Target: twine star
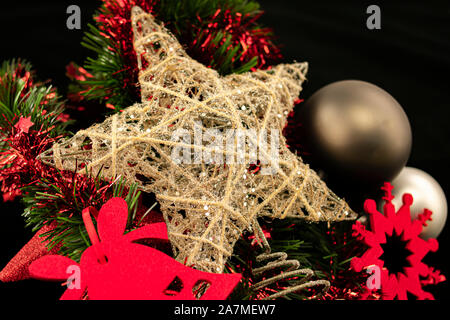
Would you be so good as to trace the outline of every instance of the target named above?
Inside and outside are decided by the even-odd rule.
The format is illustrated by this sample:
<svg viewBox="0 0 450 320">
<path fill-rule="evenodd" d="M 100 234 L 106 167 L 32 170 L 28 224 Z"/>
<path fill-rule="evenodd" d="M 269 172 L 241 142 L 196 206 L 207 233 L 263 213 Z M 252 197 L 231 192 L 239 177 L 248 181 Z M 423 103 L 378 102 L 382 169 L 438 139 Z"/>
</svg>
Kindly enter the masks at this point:
<svg viewBox="0 0 450 320">
<path fill-rule="evenodd" d="M 337 221 L 357 218 L 355 214 L 344 201 L 335 195 L 309 166 L 286 147 L 285 137 L 271 134 L 282 132 L 305 79 L 307 63 L 282 64 L 267 70 L 221 77 L 217 72 L 197 62 L 188 56 L 174 36 L 138 7 L 133 7 L 132 14 L 134 44 L 139 66 L 142 103 L 130 107 L 98 124 L 79 132 L 69 140 L 55 145 L 41 156 L 42 160 L 61 169 L 83 172 L 101 170 L 104 177 L 123 176 L 129 183 L 137 183 L 143 191 L 156 193 L 168 227 L 168 232 L 177 260 L 204 271 L 222 272 L 226 261 L 233 251 L 234 244 L 244 230 L 251 230 L 258 217 L 284 218 L 289 217 L 300 218 L 310 221 Z M 246 132 L 270 132 L 265 143 L 250 134 L 244 144 L 245 151 L 238 151 L 238 139 L 231 134 L 231 144 L 217 143 L 216 139 L 236 130 Z M 174 150 L 188 151 L 184 162 L 173 156 Z M 197 133 L 210 142 L 206 145 L 195 137 Z M 256 161 L 250 145 L 259 147 Z"/>
</svg>

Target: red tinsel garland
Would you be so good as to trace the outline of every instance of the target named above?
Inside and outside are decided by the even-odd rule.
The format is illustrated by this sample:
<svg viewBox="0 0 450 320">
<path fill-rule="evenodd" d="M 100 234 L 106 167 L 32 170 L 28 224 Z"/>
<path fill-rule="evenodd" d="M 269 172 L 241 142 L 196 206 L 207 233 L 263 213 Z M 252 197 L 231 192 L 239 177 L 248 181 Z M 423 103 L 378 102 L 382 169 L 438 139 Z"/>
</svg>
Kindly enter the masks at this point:
<svg viewBox="0 0 450 320">
<path fill-rule="evenodd" d="M 231 35 L 230 46 L 242 45 L 243 51 L 239 58 L 242 64 L 249 62 L 254 57 L 258 57 L 256 68 L 262 69 L 268 67 L 270 63 L 281 58 L 280 49 L 272 43 L 271 29 L 258 27 L 256 22 L 262 13 L 252 16 L 248 14 L 234 13 L 227 9 L 219 9 L 212 15 L 204 19 L 198 16 L 196 22 L 181 30 L 172 30 L 185 46 L 190 54 L 198 61 L 214 68 L 220 66 L 221 62 L 214 59 L 218 49 L 227 39 L 222 39 L 218 44 L 212 41 L 216 34 L 220 32 L 225 32 Z M 95 19 L 104 37 L 113 40 L 112 45 L 109 49 L 120 54 L 123 60 L 124 70 L 119 71 L 127 73 L 123 80 L 123 87 L 133 91 L 133 95 L 140 98 L 140 89 L 138 85 L 138 70 L 136 55 L 133 45 L 133 33 L 131 25 L 131 11 L 134 6 L 139 6 L 145 11 L 158 17 L 158 10 L 159 0 L 103 0 L 103 6 Z M 170 29 L 171 23 L 167 22 L 166 26 Z"/>
<path fill-rule="evenodd" d="M 324 300 L 380 300 L 380 295 L 376 292 L 370 291 L 366 286 L 366 281 L 370 274 L 364 273 L 359 273 L 355 272 L 349 268 L 342 270 L 338 269 L 336 273 L 332 272 L 329 280 L 331 284 L 330 288 L 323 297 Z M 364 252 L 365 248 L 364 244 L 358 242 L 349 244 L 349 241 L 353 241 L 355 240 L 352 235 L 352 228 L 344 232 L 336 232 L 335 227 L 332 227 L 326 234 L 331 237 L 333 245 L 341 248 L 339 251 L 339 260 L 342 261 L 349 259 Z M 333 270 L 333 265 L 336 264 L 335 259 L 330 256 L 330 269 Z"/>
<path fill-rule="evenodd" d="M 124 62 L 125 70 L 126 75 L 123 80 L 123 87 L 133 91 L 136 97 L 140 97 L 140 88 L 137 86 L 139 69 L 138 70 L 136 54 L 133 45 L 133 33 L 131 21 L 131 11 L 134 6 L 139 6 L 145 11 L 154 14 L 154 8 L 160 0 L 103 0 L 103 6 L 100 10 L 100 14 L 95 18 L 102 33 L 105 38 L 112 38 L 113 47 L 108 48 L 114 52 L 119 52 Z"/>
<path fill-rule="evenodd" d="M 254 16 L 248 14 L 234 13 L 227 9 L 225 10 L 218 9 L 211 17 L 203 20 L 199 17 L 197 18 L 201 26 L 193 24 L 191 28 L 195 31 L 196 38 L 188 38 L 188 42 L 192 43 L 193 53 L 197 60 L 212 67 L 216 67 L 221 65 L 221 61 L 214 61 L 214 65 L 210 65 L 213 58 L 219 47 L 225 43 L 226 39 L 222 39 L 219 43 L 214 43 L 213 39 L 215 34 L 225 31 L 232 35 L 230 47 L 241 44 L 243 52 L 239 59 L 242 63 L 248 62 L 254 57 L 258 57 L 258 62 L 255 68 L 260 69 L 268 68 L 269 63 L 281 58 L 281 51 L 271 41 L 269 36 L 272 31 L 268 28 L 262 28 L 256 27 L 256 21 L 261 17 L 262 12 Z"/>
<path fill-rule="evenodd" d="M 61 137 L 52 137 L 48 134 L 51 129 L 42 130 L 42 128 L 32 129 L 33 123 L 28 123 L 24 128 L 23 116 L 17 121 L 13 120 L 13 123 L 17 122 L 15 125 L 11 123 L 8 128 L 0 128 L 0 135 L 4 137 L 2 141 L 8 146 L 0 152 L 0 179 L 1 185 L 0 190 L 3 194 L 4 201 L 15 199 L 14 197 L 21 194 L 20 189 L 29 185 L 34 184 L 43 178 L 55 175 L 55 170 L 44 165 L 41 161 L 37 160 L 37 156 L 52 146 L 55 141 Z"/>
</svg>

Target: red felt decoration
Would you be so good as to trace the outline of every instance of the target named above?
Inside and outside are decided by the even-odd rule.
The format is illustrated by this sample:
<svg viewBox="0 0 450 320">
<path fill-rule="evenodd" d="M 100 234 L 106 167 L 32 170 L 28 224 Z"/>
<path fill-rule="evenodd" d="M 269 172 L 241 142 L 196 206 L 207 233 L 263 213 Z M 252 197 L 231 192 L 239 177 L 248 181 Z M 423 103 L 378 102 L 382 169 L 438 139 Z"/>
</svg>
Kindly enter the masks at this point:
<svg viewBox="0 0 450 320">
<path fill-rule="evenodd" d="M 49 251 L 47 247 L 48 241 L 44 241 L 42 235 L 50 231 L 54 228 L 54 223 L 48 225 L 44 225 L 32 238 L 11 260 L 0 273 L 0 281 L 5 282 L 12 282 L 30 278 L 28 268 L 33 261 L 45 255 L 54 254 L 59 250 L 59 246 L 55 246 Z"/>
<path fill-rule="evenodd" d="M 195 288 L 201 283 L 210 285 L 199 299 L 225 299 L 241 279 L 241 274 L 214 274 L 200 271 L 187 267 L 156 249 L 134 242 L 140 239 L 154 239 L 167 240 L 167 231 L 164 223 L 158 223 L 150 224 L 130 232 L 124 235 L 128 213 L 127 203 L 121 198 L 113 198 L 103 205 L 97 217 L 97 227 L 100 238 L 99 240 L 89 214 L 95 214 L 95 210 L 88 208 L 83 211 L 83 219 L 90 238 L 93 245 L 83 253 L 80 264 L 62 256 L 54 255 L 48 255 L 32 263 L 29 269 L 31 276 L 38 279 L 53 280 L 71 280 L 69 287 L 60 299 L 81 299 L 86 291 L 89 299 L 94 300 L 134 300 L 153 299 L 157 300 L 168 299 L 187 300 L 196 298 Z M 76 269 L 80 270 L 78 279 L 73 279 Z"/>
<path fill-rule="evenodd" d="M 370 247 L 362 256 L 353 258 L 351 262 L 352 269 L 358 272 L 372 266 L 378 266 L 381 271 L 380 275 L 382 300 L 392 300 L 396 298 L 400 300 L 406 300 L 409 293 L 421 300 L 434 299 L 432 294 L 423 290 L 422 285 L 444 281 L 445 277 L 421 261 L 429 251 L 437 251 L 438 243 L 436 239 L 423 240 L 419 236 L 426 221 L 430 219 L 431 211 L 426 209 L 416 220 L 411 220 L 410 207 L 413 202 L 413 197 L 409 194 L 403 194 L 403 206 L 396 212 L 392 201 L 393 197 L 391 192 L 393 188 L 390 183 L 385 183 L 383 188 L 385 192 L 383 209 L 384 215 L 377 211 L 375 201 L 370 199 L 365 202 L 364 209 L 370 216 L 371 231 L 369 231 L 359 222 L 353 225 L 354 235 Z M 404 243 L 407 254 L 406 258 L 407 266 L 403 267 L 401 272 L 393 272 L 387 268 L 383 259 L 384 252 L 383 247 L 393 236 L 398 237 Z"/>
<path fill-rule="evenodd" d="M 31 121 L 31 116 L 25 118 L 21 116 L 19 120 L 14 127 L 18 130 L 19 134 L 21 132 L 29 133 L 29 129 L 35 124 Z"/>
</svg>

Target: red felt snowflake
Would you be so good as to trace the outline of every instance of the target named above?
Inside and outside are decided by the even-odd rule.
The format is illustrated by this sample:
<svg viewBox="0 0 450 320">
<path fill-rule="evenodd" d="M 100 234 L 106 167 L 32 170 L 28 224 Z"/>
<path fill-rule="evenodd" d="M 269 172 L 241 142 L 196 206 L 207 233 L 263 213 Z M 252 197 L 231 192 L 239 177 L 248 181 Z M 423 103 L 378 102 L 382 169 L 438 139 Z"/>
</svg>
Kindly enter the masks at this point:
<svg viewBox="0 0 450 320">
<path fill-rule="evenodd" d="M 413 196 L 405 193 L 402 198 L 403 204 L 397 213 L 392 202 L 393 197 L 391 192 L 393 188 L 390 183 L 385 183 L 382 188 L 385 192 L 383 209 L 384 215 L 376 210 L 376 202 L 370 199 L 365 201 L 364 209 L 370 216 L 370 224 L 372 231 L 368 231 L 359 221 L 353 227 L 354 235 L 370 247 L 361 257 L 354 257 L 351 262 L 351 268 L 358 272 L 376 265 L 380 269 L 381 296 L 382 300 L 392 300 L 396 298 L 400 300 L 406 300 L 409 292 L 420 300 L 434 299 L 432 294 L 423 290 L 422 285 L 438 283 L 446 279 L 441 274 L 421 261 L 429 251 L 437 251 L 438 243 L 436 239 L 423 240 L 419 235 L 427 220 L 431 220 L 431 211 L 425 209 L 416 220 L 411 220 L 410 207 L 413 202 Z M 403 264 L 398 264 L 399 260 L 403 260 Z"/>
<path fill-rule="evenodd" d="M 149 224 L 125 234 L 128 214 L 127 203 L 121 198 L 111 198 L 101 209 L 99 213 L 92 207 L 83 210 L 83 220 L 92 245 L 83 253 L 79 264 L 66 257 L 55 255 L 47 255 L 38 259 L 30 265 L 29 270 L 31 277 L 39 279 L 63 281 L 67 280 L 68 288 L 60 299 L 66 300 L 81 299 L 87 295 L 90 300 L 160 300 L 172 299 L 181 300 L 202 299 L 221 300 L 226 298 L 241 279 L 241 274 L 214 274 L 192 269 L 178 262 L 167 255 L 153 248 L 137 243 L 139 239 L 154 239 L 167 240 L 167 232 L 165 223 Z M 97 220 L 97 228 L 100 240 L 90 216 L 91 212 Z"/>
</svg>

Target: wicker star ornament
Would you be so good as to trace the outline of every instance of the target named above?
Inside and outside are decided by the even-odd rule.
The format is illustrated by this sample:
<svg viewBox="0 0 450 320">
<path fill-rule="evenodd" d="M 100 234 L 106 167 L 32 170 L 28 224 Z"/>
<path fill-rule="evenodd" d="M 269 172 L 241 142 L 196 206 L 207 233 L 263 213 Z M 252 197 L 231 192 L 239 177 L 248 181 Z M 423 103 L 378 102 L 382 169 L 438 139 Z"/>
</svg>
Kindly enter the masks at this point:
<svg viewBox="0 0 450 320">
<path fill-rule="evenodd" d="M 173 35 L 138 7 L 134 7 L 132 13 L 134 44 L 139 66 L 142 103 L 136 104 L 85 130 L 81 130 L 68 140 L 58 143 L 41 156 L 42 160 L 61 169 L 96 172 L 101 170 L 104 177 L 122 176 L 130 183 L 137 183 L 144 192 L 155 192 L 168 227 L 168 233 L 178 261 L 204 271 L 222 272 L 226 261 L 233 251 L 234 244 L 244 230 L 250 230 L 257 217 L 264 216 L 279 218 L 293 217 L 313 221 L 336 221 L 354 219 L 356 215 L 343 200 L 334 194 L 308 165 L 288 149 L 281 133 L 301 89 L 307 69 L 307 63 L 282 64 L 265 71 L 259 71 L 222 77 L 215 71 L 190 58 Z"/>
</svg>

